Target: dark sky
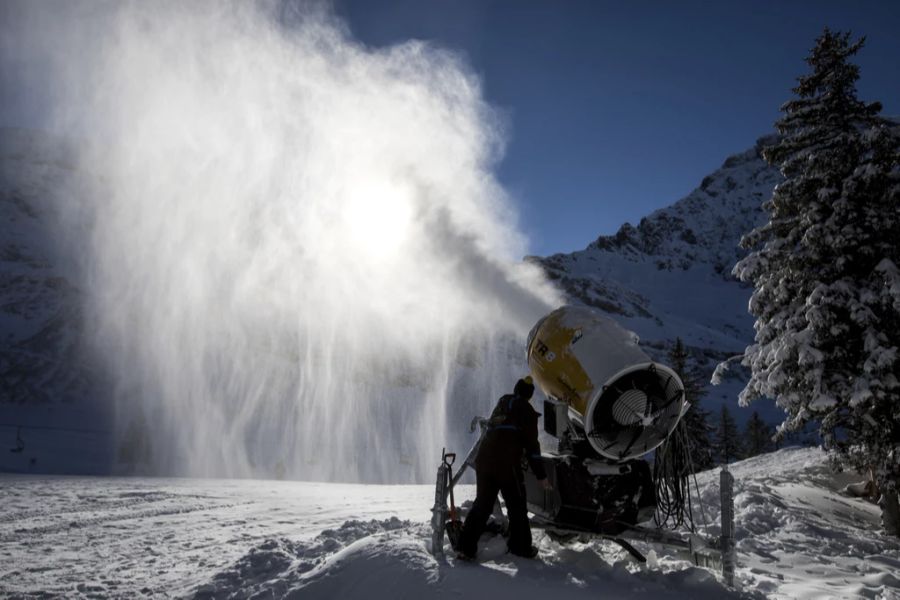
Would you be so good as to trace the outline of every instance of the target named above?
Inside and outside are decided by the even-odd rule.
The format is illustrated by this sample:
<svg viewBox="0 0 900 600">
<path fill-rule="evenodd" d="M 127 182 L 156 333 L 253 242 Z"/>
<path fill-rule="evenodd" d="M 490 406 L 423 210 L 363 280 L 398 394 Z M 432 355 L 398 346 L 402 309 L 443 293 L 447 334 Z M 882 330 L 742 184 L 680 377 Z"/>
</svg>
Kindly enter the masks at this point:
<svg viewBox="0 0 900 600">
<path fill-rule="evenodd" d="M 624 221 L 636 222 L 643 216 L 684 196 L 729 155 L 750 147 L 758 137 L 772 130 L 781 104 L 788 99 L 796 77 L 806 72 L 805 57 L 825 25 L 867 36 L 867 45 L 857 57 L 863 73 L 858 87 L 862 100 L 881 100 L 888 115 L 900 115 L 900 1 L 785 1 L 631 2 L 556 0 L 336 0 L 339 11 L 358 40 L 376 47 L 417 37 L 460 52 L 481 77 L 487 101 L 507 112 L 510 128 L 509 146 L 498 173 L 520 210 L 522 227 L 531 240 L 531 252 L 541 255 L 584 248 L 600 234 L 613 233 Z"/>
</svg>

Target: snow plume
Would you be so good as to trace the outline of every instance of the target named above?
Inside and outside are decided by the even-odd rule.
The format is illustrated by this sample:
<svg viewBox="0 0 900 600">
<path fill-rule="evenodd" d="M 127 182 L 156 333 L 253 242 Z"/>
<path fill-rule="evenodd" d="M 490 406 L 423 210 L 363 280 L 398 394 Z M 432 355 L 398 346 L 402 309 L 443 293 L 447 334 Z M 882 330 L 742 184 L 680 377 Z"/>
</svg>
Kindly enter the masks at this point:
<svg viewBox="0 0 900 600">
<path fill-rule="evenodd" d="M 431 480 L 443 443 L 465 452 L 467 418 L 484 413 L 524 370 L 523 339 L 535 321 L 560 301 L 538 272 L 518 261 L 526 249 L 511 204 L 491 172 L 503 150 L 502 123 L 482 98 L 478 80 L 455 54 L 414 41 L 383 49 L 364 48 L 321 4 L 135 2 L 84 6 L 35 4 L 27 22 L 40 30 L 28 37 L 53 59 L 56 126 L 85 140 L 80 168 L 99 182 L 89 207 L 93 222 L 86 279 L 99 349 L 112 376 L 122 448 L 136 465 L 159 473 L 376 481 Z"/>
</svg>

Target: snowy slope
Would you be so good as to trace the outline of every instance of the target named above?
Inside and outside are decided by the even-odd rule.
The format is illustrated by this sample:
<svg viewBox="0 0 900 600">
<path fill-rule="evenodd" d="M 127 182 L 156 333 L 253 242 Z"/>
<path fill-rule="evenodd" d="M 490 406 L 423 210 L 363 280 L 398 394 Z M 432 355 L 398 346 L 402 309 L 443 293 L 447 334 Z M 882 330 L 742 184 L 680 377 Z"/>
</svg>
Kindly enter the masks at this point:
<svg viewBox="0 0 900 600">
<path fill-rule="evenodd" d="M 83 191 L 73 171 L 70 148 L 58 138 L 35 130 L 0 128 L 0 470 L 20 472 L 37 471 L 95 473 L 107 470 L 108 428 L 96 389 L 97 375 L 85 349 L 84 299 L 77 274 L 82 256 L 64 251 L 66 236 L 86 237 L 84 221 L 79 219 L 77 198 Z M 21 453 L 11 452 L 20 436 L 26 445 Z"/>
<path fill-rule="evenodd" d="M 69 224 L 63 210 L 74 185 L 66 150 L 58 140 L 37 132 L 18 129 L 1 129 L 0 134 L 0 256 L 0 403 L 34 403 L 80 400 L 86 395 L 88 374 L 79 347 L 82 332 L 81 295 L 74 276 L 75 260 L 62 254 L 58 241 L 62 228 Z"/>
<path fill-rule="evenodd" d="M 709 376 L 720 360 L 740 353 L 753 339 L 753 320 L 746 310 L 751 290 L 730 276 L 731 268 L 744 252 L 738 247 L 741 236 L 766 220 L 761 206 L 782 176 L 762 159 L 760 150 L 774 140 L 764 136 L 751 149 L 728 158 L 720 168 L 705 178 L 697 189 L 674 204 L 646 216 L 636 227 L 626 222 L 614 236 L 602 236 L 582 251 L 543 258 L 531 257 L 564 290 L 571 302 L 597 307 L 640 335 L 642 342 L 657 359 L 663 359 L 677 336 L 682 338 L 695 362 Z M 734 406 L 737 393 L 744 385 L 738 374 L 723 385 L 709 389 L 707 409 L 726 402 Z M 771 420 L 781 416 L 773 405 L 760 403 L 738 416 L 743 421 L 753 409 L 769 415 Z"/>
<path fill-rule="evenodd" d="M 616 546 L 603 542 L 576 542 L 564 547 L 538 532 L 541 561 L 530 561 L 505 554 L 502 538 L 483 538 L 477 565 L 435 560 L 428 551 L 428 520 L 434 490 L 429 486 L 370 486 L 266 481 L 0 476 L 0 502 L 5 508 L 0 520 L 0 596 L 39 593 L 66 597 L 117 596 L 269 597 L 332 598 L 514 597 L 524 600 L 552 597 L 707 598 L 900 598 L 900 543 L 876 533 L 877 507 L 838 491 L 852 477 L 830 474 L 823 453 L 813 449 L 789 449 L 737 463 L 732 469 L 736 476 L 737 590 L 727 590 L 714 573 L 673 557 L 664 547 L 637 546 L 659 558 L 647 567 L 632 562 Z M 718 474 L 709 471 L 698 478 L 709 522 L 717 521 Z M 474 490 L 469 485 L 456 492 L 459 501 L 471 499 Z"/>
</svg>

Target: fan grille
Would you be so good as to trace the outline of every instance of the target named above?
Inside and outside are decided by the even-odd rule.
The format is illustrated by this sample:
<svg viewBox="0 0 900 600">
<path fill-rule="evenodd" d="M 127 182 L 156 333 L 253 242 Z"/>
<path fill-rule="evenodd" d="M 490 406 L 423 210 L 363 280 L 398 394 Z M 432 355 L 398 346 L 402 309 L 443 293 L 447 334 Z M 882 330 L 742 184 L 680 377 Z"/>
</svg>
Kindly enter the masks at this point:
<svg viewBox="0 0 900 600">
<path fill-rule="evenodd" d="M 620 377 L 612 384 L 604 388 L 593 409 L 590 436 L 593 447 L 607 457 L 624 460 L 640 456 L 654 449 L 668 437 L 680 418 L 684 397 L 683 389 L 678 379 L 666 369 L 658 369 L 652 365 L 647 368 L 633 371 Z"/>
<path fill-rule="evenodd" d="M 641 390 L 631 389 L 624 392 L 614 403 L 612 410 L 612 415 L 616 422 L 622 425 L 632 425 L 641 423 L 647 410 L 648 402 L 647 394 Z"/>
</svg>

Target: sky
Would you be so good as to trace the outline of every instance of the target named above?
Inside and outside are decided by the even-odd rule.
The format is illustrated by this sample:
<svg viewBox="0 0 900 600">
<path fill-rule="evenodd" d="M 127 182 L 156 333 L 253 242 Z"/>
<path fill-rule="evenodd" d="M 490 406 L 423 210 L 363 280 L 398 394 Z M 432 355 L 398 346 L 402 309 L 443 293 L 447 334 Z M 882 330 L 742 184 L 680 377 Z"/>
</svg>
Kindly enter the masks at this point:
<svg viewBox="0 0 900 600">
<path fill-rule="evenodd" d="M 457 53 L 480 79 L 485 98 L 502 116 L 507 142 L 505 155 L 495 169 L 518 215 L 517 228 L 526 234 L 529 254 L 546 255 L 583 249 L 600 235 L 613 234 L 625 221 L 635 224 L 644 216 L 685 196 L 730 155 L 749 149 L 760 136 L 772 132 L 782 104 L 789 99 L 797 77 L 808 71 L 803 60 L 825 26 L 867 36 L 867 45 L 856 58 L 862 72 L 858 87 L 861 99 L 882 101 L 886 115 L 900 116 L 900 0 L 743 1 L 475 0 L 320 0 L 332 3 L 354 37 L 373 49 L 417 38 Z M 11 37 L 0 44 L 0 125 L 38 126 L 20 116 L 42 114 L 46 78 L 9 45 Z M 0 20 L 12 19 L 10 4 L 0 3 Z"/>
<path fill-rule="evenodd" d="M 508 147 L 497 172 L 519 212 L 519 226 L 530 239 L 530 253 L 541 255 L 581 250 L 599 236 L 614 233 L 625 221 L 637 223 L 640 218 L 685 196 L 730 155 L 751 147 L 757 138 L 774 130 L 780 106 L 790 98 L 796 78 L 808 70 L 803 60 L 825 26 L 867 36 L 866 46 L 856 58 L 862 72 L 858 87 L 860 99 L 881 101 L 886 115 L 900 115 L 900 1 L 765 1 L 651 2 L 491 0 L 336 0 L 337 9 L 359 41 L 377 47 L 417 38 L 459 52 L 480 77 L 487 101 L 500 110 L 507 121 Z"/>
</svg>

